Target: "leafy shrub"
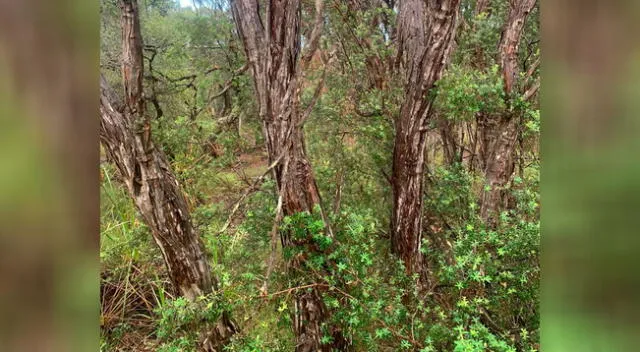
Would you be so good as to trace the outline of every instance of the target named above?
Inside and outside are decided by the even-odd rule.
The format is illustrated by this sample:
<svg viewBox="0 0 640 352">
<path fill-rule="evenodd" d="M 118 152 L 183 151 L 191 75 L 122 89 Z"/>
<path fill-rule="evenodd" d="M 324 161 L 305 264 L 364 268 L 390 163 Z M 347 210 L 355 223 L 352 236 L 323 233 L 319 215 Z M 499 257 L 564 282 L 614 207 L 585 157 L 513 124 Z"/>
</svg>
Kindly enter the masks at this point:
<svg viewBox="0 0 640 352">
<path fill-rule="evenodd" d="M 452 65 L 437 83 L 437 95 L 435 101 L 435 106 L 445 119 L 453 121 L 472 121 L 478 113 L 491 114 L 499 114 L 505 109 L 504 98 L 503 80 L 500 74 L 499 66 L 495 65 L 486 71 L 463 66 Z"/>
<path fill-rule="evenodd" d="M 195 302 L 191 302 L 182 296 L 175 299 L 166 301 L 155 309 L 158 317 L 156 324 L 156 335 L 162 343 L 159 351 L 194 351 L 200 334 L 209 326 L 216 323 L 222 315 L 224 311 L 230 308 L 220 294 L 214 293 L 197 298 Z"/>
</svg>

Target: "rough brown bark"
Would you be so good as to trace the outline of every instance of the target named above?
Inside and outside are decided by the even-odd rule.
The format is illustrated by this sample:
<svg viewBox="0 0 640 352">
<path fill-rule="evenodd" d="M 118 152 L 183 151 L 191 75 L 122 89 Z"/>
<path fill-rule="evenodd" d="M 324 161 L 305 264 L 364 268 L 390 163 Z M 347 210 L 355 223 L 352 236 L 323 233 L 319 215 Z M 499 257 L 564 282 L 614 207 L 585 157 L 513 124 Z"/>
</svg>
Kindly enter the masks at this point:
<svg viewBox="0 0 640 352">
<path fill-rule="evenodd" d="M 96 113 L 97 81 L 95 66 L 98 50 L 95 4 L 76 12 L 72 10 L 87 3 L 72 0 L 63 2 L 21 1 L 0 1 L 0 67 L 2 78 L 0 98 L 2 153 L 0 204 L 0 237 L 2 242 L 0 261 L 0 299 L 3 303 L 0 307 L 0 349 L 5 352 L 37 351 L 70 349 L 89 350 L 95 345 L 95 338 L 82 327 L 95 326 L 96 317 L 85 310 L 87 300 L 95 299 L 97 294 L 93 285 L 79 287 L 81 278 L 92 270 L 96 270 L 95 262 L 87 263 L 88 256 L 94 258 L 100 249 L 99 190 L 95 183 L 99 180 L 99 156 L 96 140 L 97 120 L 91 117 Z M 62 288 L 73 293 L 73 298 L 67 293 L 64 305 L 59 299 Z M 65 323 L 65 316 L 74 320 L 73 325 Z M 70 33 L 70 22 L 75 30 Z"/>
<path fill-rule="evenodd" d="M 499 46 L 500 62 L 504 80 L 504 88 L 507 95 L 511 94 L 514 90 L 519 73 L 518 62 L 518 52 L 520 40 L 528 14 L 531 12 L 537 0 L 512 0 L 510 3 L 510 8 L 507 20 L 503 29 Z"/>
<path fill-rule="evenodd" d="M 315 205 L 320 203 L 320 197 L 313 173 L 305 151 L 303 129 L 304 115 L 300 109 L 299 97 L 301 88 L 299 84 L 301 63 L 306 58 L 300 58 L 300 4 L 299 0 L 277 1 L 269 1 L 267 11 L 267 29 L 263 27 L 258 11 L 258 6 L 256 0 L 233 0 L 233 9 L 238 29 L 243 41 L 253 77 L 259 105 L 259 113 L 262 123 L 270 164 L 280 158 L 280 162 L 273 168 L 278 190 L 283 194 L 283 209 L 285 216 L 304 211 L 312 212 Z"/>
<path fill-rule="evenodd" d="M 253 78 L 270 164 L 277 162 L 273 172 L 279 194 L 282 198 L 282 212 L 286 216 L 305 211 L 314 212 L 314 207 L 320 203 L 320 196 L 311 166 L 305 152 L 303 123 L 310 110 L 300 108 L 300 95 L 302 75 L 318 45 L 322 23 L 322 0 L 317 0 L 315 24 L 308 40 L 308 45 L 302 53 L 300 28 L 301 0 L 267 0 L 264 21 L 261 17 L 257 0 L 235 0 L 231 3 L 236 26 L 243 43 Z M 327 326 L 329 333 L 333 335 L 333 344 L 321 344 L 322 326 L 326 324 L 330 314 L 324 304 L 319 289 L 313 289 L 307 292 L 298 292 L 295 296 L 294 331 L 296 335 L 296 352 L 344 350 L 345 340 L 336 326 Z M 294 240 L 285 232 L 281 232 L 282 247 L 302 247 L 313 252 L 311 238 Z M 296 257 L 288 265 L 298 269 L 302 268 L 304 258 Z"/>
<path fill-rule="evenodd" d="M 481 216 L 483 220 L 492 225 L 496 224 L 499 213 L 504 206 L 505 196 L 504 188 L 508 183 L 514 171 L 515 163 L 513 154 L 519 131 L 519 118 L 510 111 L 502 115 L 492 116 L 483 116 L 479 119 L 482 144 L 482 158 L 484 166 L 486 187 L 483 189 L 480 201 Z M 534 7 L 536 0 L 517 0 L 511 2 L 508 17 L 503 30 L 499 46 L 499 60 L 504 81 L 504 91 L 509 107 L 512 94 L 518 91 L 517 83 L 520 71 L 518 64 L 518 49 L 527 16 Z"/>
<path fill-rule="evenodd" d="M 403 259 L 408 272 L 420 272 L 422 268 L 422 257 L 420 250 L 422 235 L 422 196 L 424 173 L 427 123 L 430 117 L 432 98 L 427 96 L 436 82 L 441 77 L 452 48 L 459 14 L 459 0 L 407 0 L 400 2 L 397 20 L 398 62 L 404 76 L 405 98 L 395 125 L 396 129 L 393 157 L 393 166 L 392 185 L 394 202 L 391 223 L 392 250 Z"/>
<path fill-rule="evenodd" d="M 118 104 L 118 100 L 108 86 L 105 79 L 101 76 L 100 115 L 100 140 L 109 159 L 115 164 L 126 187 L 145 223 L 151 231 L 153 238 L 160 249 L 172 282 L 179 294 L 193 301 L 197 297 L 217 289 L 216 279 L 212 276 L 205 251 L 197 232 L 192 226 L 186 201 L 178 183 L 164 154 L 154 144 L 151 138 L 150 122 L 146 113 L 142 85 L 143 70 L 142 51 L 142 43 L 136 0 L 120 0 L 121 13 L 123 56 L 122 69 L 125 96 L 123 104 Z M 236 327 L 225 312 L 214 329 L 210 331 L 205 342 L 209 351 L 221 351 L 222 346 L 236 331 Z"/>
</svg>

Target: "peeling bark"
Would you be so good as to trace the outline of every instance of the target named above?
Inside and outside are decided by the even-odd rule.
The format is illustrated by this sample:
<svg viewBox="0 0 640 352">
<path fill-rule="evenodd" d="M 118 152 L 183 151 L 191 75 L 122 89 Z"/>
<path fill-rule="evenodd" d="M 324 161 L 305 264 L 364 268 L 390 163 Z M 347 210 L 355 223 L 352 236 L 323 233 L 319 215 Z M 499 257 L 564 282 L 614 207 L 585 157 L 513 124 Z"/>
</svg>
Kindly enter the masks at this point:
<svg viewBox="0 0 640 352">
<path fill-rule="evenodd" d="M 150 121 L 145 110 L 145 103 L 142 86 L 143 69 L 142 52 L 142 43 L 136 1 L 128 0 L 121 0 L 123 57 L 122 68 L 124 83 L 124 101 L 121 105 L 102 76 L 100 84 L 100 139 L 108 157 L 116 166 L 136 207 L 150 231 L 161 252 L 171 280 L 178 293 L 193 302 L 197 297 L 217 289 L 217 281 L 212 275 L 205 251 L 197 232 L 192 225 L 186 201 L 178 183 L 164 154 L 154 144 L 151 138 Z M 237 330 L 226 312 L 205 338 L 207 351 L 222 351 L 222 347 Z"/>
<path fill-rule="evenodd" d="M 307 46 L 302 52 L 300 30 L 301 0 L 272 0 L 266 2 L 265 19 L 261 18 L 257 0 L 233 0 L 231 4 L 236 26 L 242 40 L 254 83 L 270 164 L 277 162 L 273 172 L 278 192 L 282 199 L 282 212 L 286 216 L 306 211 L 314 213 L 314 207 L 320 204 L 320 196 L 313 172 L 305 151 L 303 126 L 306 113 L 300 106 L 301 82 L 304 70 L 310 62 L 318 45 L 322 24 L 322 0 L 316 0 L 316 15 Z M 321 344 L 322 326 L 327 324 L 330 313 L 324 304 L 319 289 L 315 287 L 308 292 L 296 292 L 295 300 L 294 328 L 297 352 L 343 350 L 347 343 L 336 326 L 327 326 L 328 331 L 334 338 L 332 344 Z M 294 240 L 283 231 L 280 235 L 283 247 L 302 247 L 310 251 L 315 251 L 311 238 Z M 297 258 L 288 263 L 291 267 L 299 269 L 303 267 L 304 258 Z"/>
<path fill-rule="evenodd" d="M 398 52 L 397 63 L 404 77 L 405 98 L 396 122 L 395 142 L 394 146 L 392 183 L 394 203 L 391 224 L 392 250 L 404 260 L 407 272 L 418 273 L 422 271 L 422 257 L 420 250 L 422 235 L 422 197 L 425 161 L 425 152 L 427 124 L 430 119 L 432 99 L 427 95 L 441 76 L 452 50 L 459 14 L 460 0 L 406 0 L 401 2 L 397 19 Z"/>
<path fill-rule="evenodd" d="M 482 192 L 480 202 L 481 216 L 483 220 L 492 226 L 496 224 L 499 213 L 504 206 L 505 200 L 504 188 L 508 183 L 515 169 L 514 150 L 520 128 L 519 117 L 509 111 L 502 115 L 492 116 L 481 116 L 479 123 L 482 145 L 482 158 L 484 166 L 486 187 Z M 518 49 L 527 16 L 532 10 L 537 0 L 518 0 L 511 3 L 508 16 L 499 45 L 499 60 L 504 81 L 504 90 L 508 107 L 512 95 L 519 90 L 518 81 L 520 72 L 518 64 Z"/>
</svg>

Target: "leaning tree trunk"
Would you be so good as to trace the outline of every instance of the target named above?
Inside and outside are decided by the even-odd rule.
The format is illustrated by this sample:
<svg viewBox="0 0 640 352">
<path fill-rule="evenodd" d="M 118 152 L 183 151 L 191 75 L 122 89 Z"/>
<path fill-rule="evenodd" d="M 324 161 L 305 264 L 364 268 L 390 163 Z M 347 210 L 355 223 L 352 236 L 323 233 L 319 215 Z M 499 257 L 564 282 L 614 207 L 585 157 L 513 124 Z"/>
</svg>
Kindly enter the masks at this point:
<svg viewBox="0 0 640 352">
<path fill-rule="evenodd" d="M 405 98 L 395 125 L 395 142 L 394 146 L 392 184 L 394 202 L 391 223 L 392 249 L 404 262 L 408 272 L 418 273 L 422 271 L 422 257 L 420 250 L 422 235 L 422 201 L 427 123 L 430 117 L 432 99 L 427 95 L 441 76 L 452 50 L 459 12 L 459 0 L 401 0 L 397 21 L 398 51 L 399 62 L 405 81 Z"/>
<path fill-rule="evenodd" d="M 504 189 L 513 174 L 515 164 L 514 157 L 514 150 L 520 128 L 519 117 L 510 111 L 502 115 L 482 116 L 481 122 L 482 150 L 482 160 L 484 160 L 486 186 L 483 190 L 480 201 L 481 216 L 483 220 L 491 225 L 495 225 L 499 214 L 504 205 L 505 195 Z M 536 0 L 518 0 L 512 2 L 499 45 L 499 56 L 504 82 L 504 91 L 507 101 L 507 106 L 510 107 L 511 96 L 518 91 L 517 84 L 520 72 L 518 68 L 518 47 L 527 17 L 535 5 Z"/>
<path fill-rule="evenodd" d="M 322 24 L 322 1 L 316 1 L 316 19 L 305 53 L 301 53 L 300 26 L 301 0 L 274 0 L 266 2 L 266 13 L 264 23 L 261 18 L 257 0 L 232 0 L 232 9 L 238 32 L 243 42 L 253 79 L 270 163 L 275 165 L 273 174 L 282 204 L 282 212 L 286 216 L 306 211 L 313 212 L 316 205 L 320 205 L 320 196 L 312 169 L 305 152 L 303 124 L 310 111 L 310 106 L 303 111 L 300 107 L 300 97 L 302 73 L 310 61 L 318 45 Z M 325 344 L 321 343 L 323 325 L 327 325 L 330 314 L 322 299 L 322 292 L 316 288 L 305 292 L 297 291 L 295 295 L 294 330 L 296 337 L 296 352 L 344 350 L 346 342 L 337 326 L 325 326 L 334 339 L 332 343 Z M 315 251 L 311 238 L 291 238 L 287 232 L 281 232 L 282 247 L 303 248 L 307 251 Z M 288 263 L 293 269 L 304 269 L 304 257 L 299 255 Z M 320 92 L 317 88 L 314 101 Z"/>
<path fill-rule="evenodd" d="M 119 104 L 117 99 L 108 86 L 105 79 L 101 76 L 100 115 L 100 139 L 108 157 L 116 166 L 136 207 L 160 249 L 173 285 L 181 295 L 192 301 L 201 295 L 208 293 L 217 288 L 216 280 L 211 275 L 206 253 L 197 232 L 192 225 L 187 204 L 179 185 L 164 154 L 154 144 L 151 138 L 150 122 L 145 110 L 142 85 L 143 70 L 142 45 L 136 0 L 122 0 L 120 4 L 122 12 L 121 22 L 122 28 L 123 61 L 122 66 L 125 96 L 124 104 Z M 205 342 L 209 351 L 221 351 L 223 344 L 235 333 L 236 327 L 225 312 L 216 326 L 209 334 Z"/>
</svg>

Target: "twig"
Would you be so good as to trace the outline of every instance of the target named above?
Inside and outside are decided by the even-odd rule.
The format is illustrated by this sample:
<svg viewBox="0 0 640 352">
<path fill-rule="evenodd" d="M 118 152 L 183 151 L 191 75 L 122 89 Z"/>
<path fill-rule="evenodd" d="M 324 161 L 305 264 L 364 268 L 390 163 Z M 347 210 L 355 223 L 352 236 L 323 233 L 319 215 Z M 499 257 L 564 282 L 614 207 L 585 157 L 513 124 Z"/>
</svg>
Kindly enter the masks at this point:
<svg viewBox="0 0 640 352">
<path fill-rule="evenodd" d="M 280 295 L 284 294 L 288 294 L 294 291 L 315 287 L 329 287 L 329 285 L 324 283 L 314 283 L 312 284 L 304 285 L 291 288 L 279 291 L 276 292 L 271 294 L 259 296 L 260 297 L 255 297 L 253 298 L 266 297 L 271 298 Z"/>
<path fill-rule="evenodd" d="M 274 220 L 270 236 L 271 247 L 271 251 L 268 262 L 267 266 L 267 270 L 263 284 L 260 290 L 263 295 L 266 295 L 268 291 L 268 282 L 274 266 L 277 249 L 277 236 L 279 224 L 283 217 L 283 198 L 284 188 L 279 190 L 278 199 L 276 210 L 276 214 Z M 284 179 L 286 177 L 288 170 L 288 159 L 284 165 L 282 174 Z M 286 152 L 285 152 L 280 156 L 283 157 Z"/>
<path fill-rule="evenodd" d="M 541 60 L 542 59 L 538 58 L 536 60 L 530 67 L 525 75 L 525 81 L 532 77 L 535 72 L 536 69 L 540 66 Z"/>
<path fill-rule="evenodd" d="M 273 270 L 277 249 L 277 234 L 278 226 L 283 217 L 282 206 L 282 194 L 278 198 L 278 202 L 276 210 L 276 214 L 270 235 L 271 251 L 268 262 L 267 271 L 265 274 L 265 279 L 261 288 L 261 293 L 266 294 L 268 290 L 268 281 Z"/>
<path fill-rule="evenodd" d="M 316 12 L 315 16 L 314 25 L 310 37 L 309 44 L 304 53 L 301 60 L 301 66 L 303 70 L 307 68 L 310 62 L 318 47 L 323 27 L 324 21 L 323 17 L 324 13 L 324 4 L 323 0 L 315 0 L 315 4 Z"/>
<path fill-rule="evenodd" d="M 257 178 L 251 186 L 247 188 L 240 198 L 235 204 L 227 220 L 223 226 L 218 232 L 217 235 L 219 235 L 226 231 L 230 225 L 233 219 L 241 204 L 248 195 L 261 183 L 271 170 L 277 166 L 282 159 L 283 155 L 279 156 L 265 171 L 261 176 Z"/>
<path fill-rule="evenodd" d="M 206 104 L 198 110 L 196 110 L 195 115 L 199 115 L 203 111 L 217 98 L 225 94 L 232 86 L 233 80 L 239 75 L 246 71 L 249 67 L 248 63 L 245 63 L 242 67 L 232 73 L 232 75 L 225 83 L 221 91 L 209 96 L 207 100 L 207 104 Z"/>
</svg>

